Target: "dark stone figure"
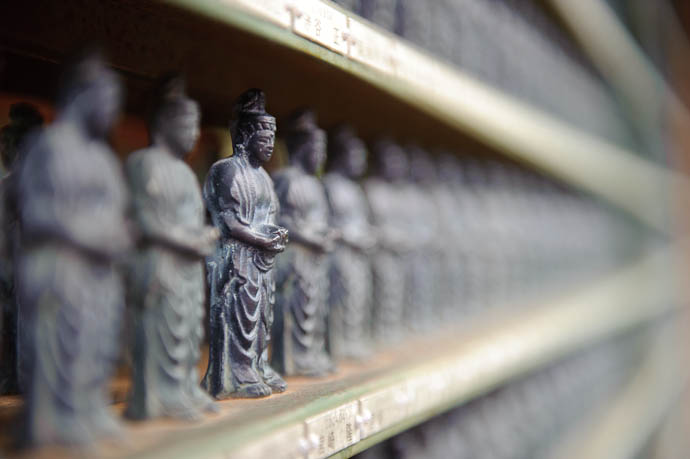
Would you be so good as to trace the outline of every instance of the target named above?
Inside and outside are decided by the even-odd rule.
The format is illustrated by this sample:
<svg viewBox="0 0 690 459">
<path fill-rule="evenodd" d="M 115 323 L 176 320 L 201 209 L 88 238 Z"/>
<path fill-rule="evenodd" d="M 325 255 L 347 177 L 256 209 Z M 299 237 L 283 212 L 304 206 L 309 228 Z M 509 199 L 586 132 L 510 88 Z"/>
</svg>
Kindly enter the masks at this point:
<svg viewBox="0 0 690 459">
<path fill-rule="evenodd" d="M 200 112 L 197 103 L 186 96 L 181 78 L 172 78 L 163 84 L 151 122 L 151 146 L 129 156 L 126 169 L 132 197 L 134 217 L 143 241 L 133 263 L 129 284 L 132 324 L 134 334 L 132 394 L 125 415 L 137 420 L 165 416 L 189 419 L 200 419 L 202 410 L 215 408 L 213 401 L 199 386 L 197 367 L 204 328 L 203 324 L 205 285 L 202 260 L 214 251 L 219 232 L 214 226 L 205 226 L 205 210 L 197 178 L 183 159 L 194 146 L 199 136 Z"/>
<path fill-rule="evenodd" d="M 428 330 L 438 323 L 440 312 L 438 293 L 440 271 L 437 246 L 454 243 L 450 241 L 441 240 L 438 235 L 438 209 L 433 194 L 433 189 L 437 181 L 435 165 L 429 154 L 424 150 L 416 146 L 409 146 L 407 150 L 410 163 L 410 183 L 407 187 L 407 222 L 406 229 L 409 233 L 408 238 L 415 242 L 413 247 L 405 256 L 405 266 L 407 270 L 406 283 L 405 323 L 412 332 L 422 332 Z"/>
<path fill-rule="evenodd" d="M 116 75 L 106 67 L 99 56 L 89 53 L 73 63 L 60 87 L 56 121 L 33 142 L 22 163 L 18 179 L 18 199 L 22 239 L 17 271 L 18 293 L 22 310 L 22 319 L 26 319 L 27 369 L 24 440 L 31 445 L 50 443 L 84 443 L 99 437 L 119 433 L 119 425 L 111 413 L 105 391 L 119 353 L 120 323 L 124 310 L 122 281 L 112 262 L 130 248 L 131 242 L 125 219 L 127 200 L 125 184 L 120 166 L 106 142 L 106 137 L 119 112 L 122 90 Z"/>
<path fill-rule="evenodd" d="M 444 152 L 439 155 L 437 166 L 438 183 L 435 190 L 439 218 L 438 231 L 438 238 L 444 242 L 436 247 L 441 266 L 441 272 L 439 277 L 442 287 L 439 292 L 440 296 L 439 300 L 442 311 L 440 316 L 444 319 L 452 319 L 461 314 L 467 302 L 467 283 L 465 265 L 466 260 L 465 241 L 470 237 L 466 229 L 465 214 L 462 207 L 465 198 L 463 190 L 463 173 L 460 161 L 454 154 Z"/>
<path fill-rule="evenodd" d="M 331 163 L 330 171 L 323 180 L 331 210 L 330 222 L 331 226 L 340 230 L 341 235 L 331 258 L 329 279 L 330 283 L 328 332 L 330 353 L 334 357 L 363 358 L 369 354 L 371 342 L 371 315 L 373 284 L 368 254 L 375 244 L 374 230 L 369 221 L 369 208 L 362 188 L 357 182 L 366 171 L 367 163 L 367 154 L 366 147 L 349 126 L 343 126 L 334 130 L 328 138 L 328 153 Z"/>
<path fill-rule="evenodd" d="M 18 304 L 15 294 L 15 284 L 14 261 L 19 241 L 18 210 L 16 206 L 16 177 L 22 153 L 27 147 L 29 134 L 43 124 L 43 118 L 34 106 L 26 103 L 17 103 L 10 107 L 10 124 L 0 129 L 0 154 L 3 164 L 9 173 L 0 180 L 0 305 L 2 309 L 2 316 L 0 322 L 2 333 L 0 345 L 0 394 L 16 394 L 21 392 L 24 373 L 21 368 L 21 347 L 18 341 L 20 336 L 19 311 Z"/>
<path fill-rule="evenodd" d="M 358 14 L 387 30 L 392 32 L 395 30 L 397 19 L 398 0 L 360 0 Z"/>
<path fill-rule="evenodd" d="M 328 253 L 332 251 L 337 234 L 329 226 L 329 209 L 323 185 L 315 175 L 321 168 L 326 158 L 326 133 L 317 126 L 314 113 L 307 110 L 296 112 L 287 124 L 285 138 L 290 156 L 290 166 L 276 173 L 274 179 L 281 206 L 280 221 L 289 231 L 291 240 L 285 253 L 279 261 L 278 278 L 278 295 L 273 360 L 277 369 L 287 375 L 319 376 L 333 370 L 333 365 L 326 349 L 326 327 L 328 292 Z"/>
<path fill-rule="evenodd" d="M 253 89 L 243 93 L 236 106 L 236 118 L 232 127 L 234 156 L 216 162 L 210 169 L 204 185 L 204 198 L 214 223 L 221 231 L 221 244 L 216 253 L 207 260 L 207 273 L 211 294 L 209 365 L 202 384 L 217 400 L 228 397 L 263 397 L 286 389 L 286 383 L 268 364 L 268 350 L 275 298 L 274 266 L 276 255 L 284 250 L 287 243 L 287 230 L 276 223 L 279 204 L 274 189 L 273 182 L 261 165 L 269 160 L 273 152 L 276 126 L 274 117 L 265 112 L 265 96 L 260 90 Z"/>
<path fill-rule="evenodd" d="M 409 210 L 406 206 L 405 194 L 408 188 L 409 165 L 406 153 L 400 146 L 387 139 L 383 139 L 374 144 L 374 152 L 377 165 L 377 175 L 365 181 L 365 190 L 372 214 L 372 222 L 376 229 L 377 247 L 370 258 L 374 280 L 373 331 L 375 340 L 382 344 L 392 344 L 402 337 L 403 308 L 405 300 L 405 271 L 403 267 L 404 256 L 413 247 L 407 229 Z"/>
<path fill-rule="evenodd" d="M 349 11 L 354 13 L 358 13 L 360 9 L 360 0 L 334 0 L 334 2 Z"/>
</svg>

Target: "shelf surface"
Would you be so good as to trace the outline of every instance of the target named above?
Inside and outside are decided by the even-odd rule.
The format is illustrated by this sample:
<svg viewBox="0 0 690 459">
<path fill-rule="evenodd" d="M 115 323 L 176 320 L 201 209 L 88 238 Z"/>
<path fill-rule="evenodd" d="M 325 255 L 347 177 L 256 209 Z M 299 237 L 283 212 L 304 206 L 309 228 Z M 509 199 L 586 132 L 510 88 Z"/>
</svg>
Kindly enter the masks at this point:
<svg viewBox="0 0 690 459">
<path fill-rule="evenodd" d="M 273 458 L 324 457 L 336 454 L 347 457 L 505 383 L 603 338 L 609 337 L 664 314 L 676 304 L 676 284 L 669 272 L 671 255 L 667 248 L 659 250 L 606 277 L 553 301 L 487 312 L 481 319 L 468 320 L 458 329 L 440 331 L 431 338 L 414 339 L 390 351 L 377 353 L 364 363 L 344 363 L 336 375 L 322 379 L 290 378 L 288 392 L 257 400 L 228 400 L 219 403 L 221 412 L 195 425 L 166 420 L 126 424 L 125 442 L 99 445 L 98 455 L 105 457 L 209 457 Z M 53 447 L 44 453 L 31 451 L 31 457 L 61 457 Z"/>
<path fill-rule="evenodd" d="M 425 112 L 429 115 L 519 161 L 527 163 L 576 186 L 602 197 L 657 229 L 668 230 L 670 210 L 666 203 L 677 185 L 687 186 L 685 179 L 635 153 L 590 135 L 531 106 L 515 99 L 437 60 L 403 40 L 332 4 L 319 0 L 164 0 L 167 3 L 268 40 L 272 44 L 298 51 L 327 63 Z"/>
</svg>

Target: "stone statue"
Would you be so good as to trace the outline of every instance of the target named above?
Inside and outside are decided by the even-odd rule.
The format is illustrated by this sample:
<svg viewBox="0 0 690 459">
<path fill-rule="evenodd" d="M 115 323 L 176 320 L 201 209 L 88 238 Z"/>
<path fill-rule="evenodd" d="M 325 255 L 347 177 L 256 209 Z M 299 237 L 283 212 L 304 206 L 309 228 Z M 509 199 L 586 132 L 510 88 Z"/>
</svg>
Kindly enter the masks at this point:
<svg viewBox="0 0 690 459">
<path fill-rule="evenodd" d="M 120 321 L 125 308 L 121 279 L 113 263 L 132 246 L 126 223 L 127 194 L 121 168 L 106 142 L 107 135 L 119 113 L 122 90 L 116 74 L 106 67 L 100 56 L 90 52 L 70 66 L 60 86 L 56 121 L 42 132 L 27 151 L 18 175 L 18 204 L 22 238 L 17 270 L 18 294 L 26 327 L 26 356 L 28 373 L 26 390 L 24 442 L 31 445 L 50 443 L 85 443 L 101 436 L 119 433 L 119 427 L 109 408 L 106 389 L 119 354 Z"/>
<path fill-rule="evenodd" d="M 197 103 L 186 96 L 182 79 L 174 76 L 162 85 L 151 121 L 151 147 L 130 154 L 126 167 L 132 198 L 133 212 L 142 240 L 129 277 L 129 299 L 131 310 L 133 337 L 133 376 L 132 393 L 125 413 L 128 418 L 141 419 L 165 416 L 187 419 L 199 419 L 203 409 L 212 410 L 215 406 L 212 400 L 199 386 L 197 367 L 204 327 L 205 289 L 203 259 L 214 251 L 219 232 L 216 228 L 205 224 L 205 210 L 197 178 L 183 159 L 194 146 L 199 136 L 200 112 Z"/>
<path fill-rule="evenodd" d="M 275 297 L 274 265 L 277 254 L 283 251 L 287 243 L 287 230 L 276 223 L 279 205 L 271 178 L 261 166 L 270 159 L 273 152 L 276 126 L 274 117 L 265 112 L 265 96 L 260 90 L 251 89 L 241 96 L 236 106 L 236 119 L 231 127 L 235 153 L 232 157 L 220 160 L 211 167 L 204 185 L 204 197 L 213 221 L 221 234 L 220 248 L 207 261 L 207 274 L 211 293 L 209 365 L 202 384 L 217 400 L 228 397 L 261 397 L 286 390 L 287 384 L 269 365 L 268 353 Z"/>
<path fill-rule="evenodd" d="M 0 344 L 0 394 L 16 394 L 20 392 L 23 384 L 23 372 L 20 367 L 21 357 L 21 347 L 18 341 L 20 328 L 18 304 L 15 294 L 14 260 L 19 241 L 18 212 L 16 205 L 16 175 L 23 154 L 34 135 L 33 131 L 43 124 L 43 117 L 33 105 L 25 103 L 19 103 L 11 105 L 9 116 L 11 122 L 0 130 L 0 156 L 8 174 L 0 180 L 0 306 L 3 312 L 0 321 L 2 332 Z"/>
<path fill-rule="evenodd" d="M 330 225 L 340 230 L 341 236 L 331 257 L 329 279 L 330 284 L 328 333 L 330 354 L 335 357 L 364 358 L 370 353 L 371 339 L 371 315 L 373 284 L 368 254 L 376 243 L 373 227 L 369 224 L 369 208 L 362 188 L 357 182 L 366 171 L 367 163 L 367 148 L 348 125 L 336 128 L 330 135 L 328 142 L 328 154 L 331 164 L 330 169 L 323 180 L 330 206 Z"/>
<path fill-rule="evenodd" d="M 388 139 L 380 139 L 374 146 L 373 150 L 377 168 L 377 175 L 367 180 L 364 185 L 365 191 L 370 207 L 377 240 L 377 247 L 370 257 L 374 281 L 373 331 L 375 340 L 381 344 L 393 344 L 402 338 L 403 307 L 405 299 L 405 271 L 403 267 L 403 257 L 413 246 L 406 230 L 409 210 L 406 208 L 405 195 L 408 186 L 409 166 L 406 153 L 400 146 Z"/>
<path fill-rule="evenodd" d="M 466 301 L 465 311 L 470 314 L 474 314 L 484 311 L 488 306 L 491 296 L 491 259 L 490 254 L 492 241 L 487 236 L 493 216 L 489 214 L 492 210 L 488 205 L 488 194 L 489 190 L 487 170 L 485 161 L 474 159 L 463 160 L 462 170 L 463 174 L 462 183 L 462 188 L 464 192 L 460 197 L 459 206 L 465 222 L 464 229 L 464 236 L 461 241 L 465 271 Z"/>
<path fill-rule="evenodd" d="M 281 204 L 280 223 L 289 229 L 291 241 L 285 253 L 279 261 L 278 274 L 278 292 L 273 360 L 277 369 L 283 374 L 292 375 L 318 376 L 333 371 L 333 365 L 326 349 L 326 324 L 328 293 L 328 253 L 332 251 L 337 234 L 328 226 L 329 210 L 323 185 L 315 175 L 321 168 L 326 158 L 326 133 L 317 126 L 314 113 L 308 110 L 302 110 L 295 113 L 288 122 L 285 132 L 285 138 L 290 157 L 290 165 L 274 175 L 277 193 Z"/>
<path fill-rule="evenodd" d="M 436 247 L 441 266 L 441 272 L 439 278 L 442 285 L 439 291 L 440 295 L 441 315 L 442 319 L 452 320 L 463 312 L 467 297 L 467 282 L 465 268 L 466 256 L 463 245 L 468 237 L 465 227 L 465 214 L 461 205 L 465 197 L 462 189 L 463 173 L 461 163 L 457 156 L 447 152 L 443 152 L 439 155 L 436 167 L 439 180 L 435 189 L 435 198 L 438 205 L 438 238 L 444 242 Z"/>
<path fill-rule="evenodd" d="M 409 233 L 408 238 L 415 242 L 413 247 L 405 256 L 406 278 L 406 300 L 404 318 L 408 329 L 414 332 L 426 331 L 437 325 L 441 314 L 438 295 L 438 281 L 440 276 L 439 261 L 437 246 L 441 247 L 446 244 L 452 244 L 453 241 L 440 240 L 438 233 L 438 209 L 433 194 L 433 189 L 438 179 L 434 162 L 428 153 L 420 147 L 414 145 L 406 147 L 410 163 L 410 183 L 407 187 L 407 222 L 406 229 Z"/>
</svg>

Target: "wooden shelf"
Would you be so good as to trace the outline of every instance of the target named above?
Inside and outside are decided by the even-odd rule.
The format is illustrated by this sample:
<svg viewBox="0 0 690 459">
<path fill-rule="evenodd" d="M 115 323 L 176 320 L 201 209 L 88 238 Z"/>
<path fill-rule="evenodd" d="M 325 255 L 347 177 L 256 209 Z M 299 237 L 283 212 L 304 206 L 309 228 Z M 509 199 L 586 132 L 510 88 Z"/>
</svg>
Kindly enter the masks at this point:
<svg viewBox="0 0 690 459">
<path fill-rule="evenodd" d="M 190 94 L 202 102 L 206 123 L 227 126 L 233 100 L 248 87 L 261 87 L 267 94 L 269 110 L 280 119 L 300 105 L 314 106 L 326 128 L 344 120 L 355 125 L 367 140 L 386 133 L 405 141 L 414 141 L 429 147 L 447 147 L 466 154 L 500 154 L 536 168 L 605 199 L 653 227 L 666 232 L 671 219 L 670 196 L 688 196 L 686 180 L 628 150 L 603 141 L 495 89 L 435 59 L 407 42 L 323 0 L 200 0 L 125 1 L 105 0 L 93 5 L 74 0 L 57 3 L 46 0 L 30 0 L 12 5 L 12 11 L 0 18 L 0 47 L 7 52 L 6 87 L 11 93 L 39 92 L 47 98 L 53 93 L 57 65 L 76 44 L 93 41 L 104 44 L 112 64 L 128 77 L 129 111 L 145 113 L 145 96 L 157 76 L 174 68 L 188 75 Z"/>
<path fill-rule="evenodd" d="M 440 121 L 519 161 L 527 163 L 576 186 L 600 196 L 656 228 L 666 231 L 670 215 L 667 203 L 676 185 L 685 185 L 685 180 L 632 152 L 590 135 L 444 64 L 401 39 L 325 1 L 317 0 L 290 1 L 286 0 L 166 0 L 170 4 L 259 36 L 275 44 L 312 56 L 417 108 Z"/>
<path fill-rule="evenodd" d="M 597 341 L 632 328 L 674 309 L 676 286 L 669 270 L 672 252 L 665 247 L 584 288 L 573 287 L 573 291 L 557 300 L 488 312 L 481 318 L 465 321 L 459 329 L 440 331 L 431 338 L 414 339 L 390 351 L 377 353 L 365 363 L 345 363 L 336 375 L 323 379 L 290 378 L 288 392 L 259 400 L 229 400 L 220 402 L 221 412 L 197 424 L 169 421 L 127 423 L 124 442 L 99 445 L 98 454 L 104 457 L 243 457 L 324 457 L 334 454 L 347 457 L 414 425 L 502 385 L 512 378 L 525 374 Z M 31 452 L 31 457 L 60 457 L 55 450 Z"/>
</svg>

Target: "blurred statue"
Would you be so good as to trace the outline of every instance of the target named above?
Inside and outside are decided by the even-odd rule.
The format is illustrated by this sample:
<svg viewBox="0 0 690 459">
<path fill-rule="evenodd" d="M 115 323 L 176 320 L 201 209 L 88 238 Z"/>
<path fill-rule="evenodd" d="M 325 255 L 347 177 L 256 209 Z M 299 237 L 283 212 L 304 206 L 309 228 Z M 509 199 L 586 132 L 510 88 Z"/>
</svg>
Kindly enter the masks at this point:
<svg viewBox="0 0 690 459">
<path fill-rule="evenodd" d="M 18 211 L 16 204 L 16 172 L 21 162 L 21 157 L 30 142 L 29 137 L 33 137 L 33 131 L 43 125 L 43 118 L 34 106 L 26 103 L 12 104 L 9 114 L 10 123 L 0 130 L 0 156 L 8 174 L 0 180 L 0 305 L 2 312 L 0 323 L 2 332 L 0 344 L 0 394 L 16 394 L 21 391 L 23 382 L 23 372 L 21 368 L 21 347 L 18 341 L 20 337 L 19 310 L 15 292 L 15 284 L 14 261 L 19 242 Z"/>
<path fill-rule="evenodd" d="M 205 210 L 197 177 L 182 159 L 191 151 L 199 137 L 200 112 L 198 105 L 185 94 L 183 80 L 177 76 L 163 83 L 151 121 L 151 146 L 129 156 L 126 169 L 132 195 L 133 211 L 143 241 L 135 259 L 129 282 L 132 324 L 134 332 L 132 393 L 125 415 L 137 420 L 165 416 L 196 420 L 201 417 L 201 410 L 215 408 L 212 400 L 199 386 L 197 367 L 204 327 L 205 287 L 202 259 L 214 251 L 219 232 L 214 226 L 205 226 Z"/>
<path fill-rule="evenodd" d="M 462 162 L 462 188 L 463 192 L 459 197 L 459 205 L 464 223 L 464 236 L 461 241 L 462 248 L 466 291 L 464 297 L 467 305 L 462 309 L 471 315 L 483 310 L 488 304 L 490 296 L 489 289 L 493 288 L 491 284 L 489 256 L 492 242 L 487 236 L 491 217 L 487 194 L 489 190 L 486 163 L 477 159 L 467 159 Z"/>
<path fill-rule="evenodd" d="M 18 294 L 26 327 L 26 354 L 28 374 L 26 392 L 24 441 L 29 444 L 60 443 L 83 443 L 99 437 L 119 433 L 119 425 L 110 411 L 106 391 L 119 351 L 120 322 L 124 311 L 123 289 L 120 276 L 112 262 L 130 248 L 131 243 L 125 220 L 127 201 L 125 184 L 120 166 L 106 142 L 107 135 L 119 113 L 122 90 L 116 74 L 107 68 L 98 54 L 87 54 L 70 66 L 60 87 L 56 121 L 42 132 L 27 152 L 18 175 L 18 203 L 22 240 L 17 269 Z"/>
<path fill-rule="evenodd" d="M 289 231 L 291 241 L 278 266 L 278 296 L 273 359 L 278 370 L 287 375 L 319 376 L 333 370 L 333 365 L 326 349 L 326 324 L 328 293 L 328 252 L 332 251 L 336 234 L 328 225 L 329 209 L 323 185 L 315 175 L 321 168 L 326 158 L 326 133 L 317 126 L 314 113 L 306 110 L 296 112 L 289 121 L 286 130 L 286 141 L 290 157 L 290 166 L 275 174 L 276 191 L 281 204 L 280 221 Z"/>
<path fill-rule="evenodd" d="M 360 1 L 362 0 L 334 0 L 334 2 L 349 11 L 354 13 L 358 13 L 360 8 Z"/>
<path fill-rule="evenodd" d="M 409 175 L 409 166 L 406 154 L 400 146 L 388 139 L 381 139 L 374 146 L 374 152 L 377 165 L 377 176 L 369 179 L 365 182 L 365 190 L 371 210 L 377 238 L 377 250 L 370 256 L 374 282 L 373 332 L 375 339 L 381 344 L 390 344 L 399 340 L 402 336 L 403 307 L 405 299 L 405 272 L 403 268 L 403 255 L 411 249 L 413 244 L 406 229 L 408 211 L 405 198 L 408 185 L 406 181 Z"/>
<path fill-rule="evenodd" d="M 204 185 L 204 197 L 213 221 L 221 234 L 221 246 L 207 262 L 207 273 L 211 294 L 209 365 L 202 384 L 214 398 L 239 397 L 263 397 L 286 389 L 286 383 L 269 365 L 268 350 L 272 325 L 275 290 L 274 266 L 276 255 L 284 250 L 287 242 L 287 229 L 277 225 L 278 202 L 271 179 L 261 165 L 270 160 L 273 151 L 276 126 L 274 117 L 265 112 L 265 96 L 260 90 L 250 89 L 241 96 L 236 106 L 236 119 L 231 127 L 235 153 L 232 157 L 220 160 L 211 167 Z"/>
<path fill-rule="evenodd" d="M 368 204 L 362 188 L 357 182 L 365 172 L 367 165 L 367 152 L 364 144 L 349 126 L 343 126 L 334 130 L 329 137 L 328 149 L 331 166 L 329 173 L 324 176 L 324 183 L 331 211 L 330 222 L 331 226 L 340 230 L 341 236 L 331 257 L 329 281 L 330 281 L 328 334 L 330 353 L 335 357 L 345 357 L 360 358 L 367 356 L 370 352 L 371 316 L 373 285 L 368 255 L 375 243 L 374 232 L 368 220 L 369 214 Z"/>
<path fill-rule="evenodd" d="M 462 185 L 463 175 L 461 163 L 457 156 L 447 152 L 441 152 L 437 164 L 438 184 L 435 188 L 436 201 L 438 205 L 438 236 L 444 243 L 438 244 L 436 248 L 441 265 L 441 272 L 439 278 L 442 286 L 439 291 L 440 296 L 439 300 L 442 310 L 441 315 L 443 319 L 452 319 L 462 312 L 467 298 L 464 245 L 469 236 L 463 229 L 465 215 L 461 206 L 464 199 Z"/>
<path fill-rule="evenodd" d="M 398 8 L 399 0 L 359 0 L 359 5 L 358 14 L 374 23 L 391 32 L 395 30 L 397 24 Z"/>
<path fill-rule="evenodd" d="M 438 281 L 441 274 L 437 247 L 451 246 L 454 241 L 441 239 L 439 234 L 437 205 L 433 195 L 433 188 L 438 180 L 434 162 L 426 151 L 416 146 L 408 146 L 407 151 L 410 163 L 410 183 L 407 187 L 407 222 L 406 229 L 409 233 L 408 238 L 414 241 L 414 247 L 405 256 L 406 280 L 406 300 L 405 321 L 410 331 L 421 332 L 427 330 L 437 323 L 440 313 L 438 290 Z"/>
</svg>

